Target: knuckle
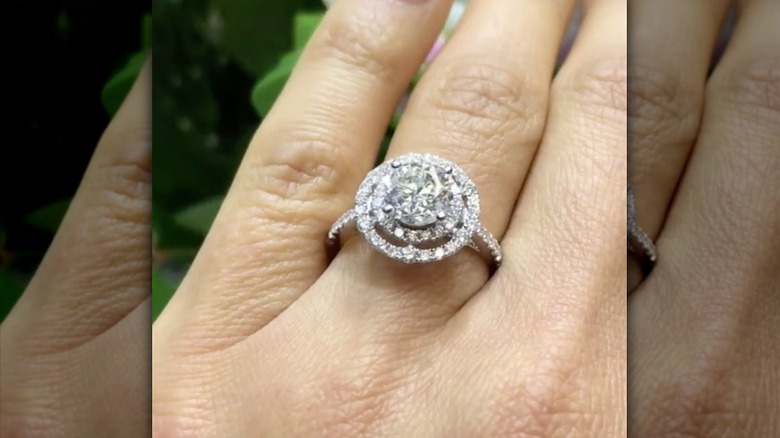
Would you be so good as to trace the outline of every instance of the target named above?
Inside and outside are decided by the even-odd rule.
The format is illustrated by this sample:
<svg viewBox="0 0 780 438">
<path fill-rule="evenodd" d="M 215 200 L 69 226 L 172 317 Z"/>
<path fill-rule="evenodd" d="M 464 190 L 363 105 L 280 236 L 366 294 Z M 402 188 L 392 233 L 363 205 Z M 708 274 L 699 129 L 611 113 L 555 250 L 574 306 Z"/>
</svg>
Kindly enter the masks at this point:
<svg viewBox="0 0 780 438">
<path fill-rule="evenodd" d="M 323 27 L 321 35 L 313 40 L 311 49 L 315 58 L 333 60 L 343 65 L 346 70 L 364 72 L 380 78 L 388 78 L 393 76 L 394 67 L 401 58 L 392 49 L 394 42 L 389 30 L 369 14 L 349 14 L 344 17 L 335 17 L 328 26 Z"/>
<path fill-rule="evenodd" d="M 255 206 L 262 209 L 266 218 L 270 214 L 281 217 L 291 214 L 305 213 L 315 218 L 324 215 L 329 219 L 334 208 L 341 208 L 347 201 L 345 193 L 342 189 L 344 185 L 358 180 L 359 167 L 345 153 L 352 148 L 346 146 L 348 139 L 330 135 L 319 128 L 309 128 L 300 126 L 279 135 L 274 136 L 281 147 L 275 147 L 250 166 L 251 202 Z M 344 202 L 334 202 L 334 198 L 339 201 L 343 198 Z"/>
<path fill-rule="evenodd" d="M 627 59 L 622 58 L 591 61 L 580 66 L 573 71 L 560 74 L 554 81 L 552 93 L 556 96 L 564 96 L 567 100 L 584 109 L 584 113 L 596 118 L 616 121 L 622 124 L 626 122 L 628 87 Z"/>
<path fill-rule="evenodd" d="M 675 75 L 668 70 L 645 64 L 632 63 L 629 72 L 628 90 L 629 94 L 629 129 L 632 140 L 637 142 L 637 150 L 655 147 L 658 143 L 671 144 L 692 143 L 696 138 L 704 91 L 703 82 L 700 87 L 685 79 L 686 75 Z"/>
<path fill-rule="evenodd" d="M 744 406 L 737 395 L 739 384 L 734 373 L 734 367 L 717 366 L 702 374 L 686 375 L 677 376 L 671 381 L 659 386 L 649 401 L 649 409 L 641 427 L 646 429 L 648 436 L 733 436 L 734 431 L 739 431 L 738 436 L 762 436 L 757 429 L 759 423 L 754 416 L 744 410 Z"/>
<path fill-rule="evenodd" d="M 537 138 L 541 136 L 545 115 L 546 93 L 528 85 L 528 80 L 505 68 L 469 59 L 459 59 L 442 68 L 438 81 L 427 88 L 427 94 L 423 98 L 436 112 L 441 122 L 441 129 L 448 135 L 470 138 L 480 143 L 494 141 L 515 133 L 527 133 L 531 137 Z"/>
<path fill-rule="evenodd" d="M 517 436 L 605 436 L 602 426 L 610 423 L 601 418 L 602 414 L 594 412 L 592 406 L 596 403 L 589 398 L 588 384 L 585 380 L 583 362 L 571 359 L 562 360 L 558 358 L 557 363 L 541 368 L 530 374 L 528 378 L 518 381 L 514 380 L 505 383 L 494 398 L 495 405 L 490 406 L 489 423 L 486 428 L 492 432 L 488 436 L 504 437 Z"/>
<path fill-rule="evenodd" d="M 382 423 L 393 417 L 391 410 L 400 408 L 397 394 L 404 383 L 403 372 L 395 371 L 398 363 L 388 358 L 383 352 L 370 352 L 362 356 L 354 357 L 346 367 L 325 374 L 315 405 L 322 407 L 317 416 L 318 430 L 323 431 L 325 436 L 374 436 Z"/>
<path fill-rule="evenodd" d="M 151 132 L 147 125 L 132 126 L 110 127 L 104 137 L 110 149 L 97 164 L 96 180 L 93 185 L 99 190 L 98 203 L 104 210 L 101 216 L 110 222 L 126 224 L 142 225 L 147 224 L 150 214 L 152 174 L 151 161 Z"/>
<path fill-rule="evenodd" d="M 151 205 L 151 170 L 135 163 L 114 163 L 103 169 L 102 175 L 101 192 L 103 213 L 102 217 L 106 223 L 105 231 L 110 233 L 125 230 L 122 235 L 130 237 L 139 227 L 146 227 L 149 221 Z"/>
<path fill-rule="evenodd" d="M 733 69 L 717 69 L 707 86 L 707 95 L 715 98 L 722 99 L 748 114 L 745 115 L 762 117 L 771 120 L 777 120 L 778 113 L 780 113 L 780 58 L 764 59 L 747 62 Z"/>
</svg>

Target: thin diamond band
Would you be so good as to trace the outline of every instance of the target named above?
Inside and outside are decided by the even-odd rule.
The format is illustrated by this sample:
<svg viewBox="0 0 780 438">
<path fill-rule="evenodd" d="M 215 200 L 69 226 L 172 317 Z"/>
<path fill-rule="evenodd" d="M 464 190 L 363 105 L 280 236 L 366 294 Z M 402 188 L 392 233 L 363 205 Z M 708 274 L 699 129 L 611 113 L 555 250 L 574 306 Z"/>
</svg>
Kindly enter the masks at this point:
<svg viewBox="0 0 780 438">
<path fill-rule="evenodd" d="M 627 196 L 628 220 L 628 231 L 627 240 L 629 252 L 635 256 L 639 262 L 644 276 L 646 277 L 651 272 L 655 265 L 657 260 L 657 250 L 651 238 L 639 227 L 636 217 L 636 208 L 634 195 L 631 187 L 629 183 Z"/>
</svg>

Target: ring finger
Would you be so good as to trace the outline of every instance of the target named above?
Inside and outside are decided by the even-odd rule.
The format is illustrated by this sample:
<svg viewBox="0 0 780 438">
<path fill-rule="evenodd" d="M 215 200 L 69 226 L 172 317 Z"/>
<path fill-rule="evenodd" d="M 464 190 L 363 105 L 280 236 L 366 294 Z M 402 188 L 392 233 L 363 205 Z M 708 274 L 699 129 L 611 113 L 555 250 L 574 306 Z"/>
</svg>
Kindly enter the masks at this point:
<svg viewBox="0 0 780 438">
<path fill-rule="evenodd" d="M 454 162 L 474 181 L 481 195 L 482 224 L 496 236 L 502 235 L 508 223 L 521 186 L 540 141 L 546 118 L 548 95 L 557 53 L 574 1 L 480 0 L 470 3 L 455 33 L 415 89 L 388 151 L 388 160 L 408 153 L 430 153 Z M 482 261 L 471 251 L 430 266 L 404 266 L 384 262 L 384 256 L 374 253 L 366 260 L 362 251 L 350 248 L 338 262 L 336 272 L 353 280 L 356 263 L 371 271 L 370 284 L 376 291 L 368 299 L 378 296 L 392 300 L 397 299 L 399 290 L 422 289 L 447 291 L 436 295 L 437 306 L 419 306 L 446 314 L 456 309 L 484 284 L 487 272 Z M 425 300 L 433 297 L 420 293 L 417 298 Z M 415 275 L 404 275 L 409 269 L 415 270 Z M 374 257 L 383 259 L 378 263 L 370 262 Z M 355 288 L 341 288 L 347 293 Z"/>
</svg>

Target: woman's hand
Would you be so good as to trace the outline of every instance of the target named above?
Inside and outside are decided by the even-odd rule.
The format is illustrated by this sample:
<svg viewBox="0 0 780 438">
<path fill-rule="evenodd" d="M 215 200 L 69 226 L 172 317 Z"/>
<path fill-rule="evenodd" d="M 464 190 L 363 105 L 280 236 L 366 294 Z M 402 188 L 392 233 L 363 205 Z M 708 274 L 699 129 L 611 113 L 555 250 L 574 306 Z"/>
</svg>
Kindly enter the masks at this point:
<svg viewBox="0 0 780 438">
<path fill-rule="evenodd" d="M 416 87 L 389 149 L 389 158 L 412 152 L 427 152 L 455 162 L 476 182 L 482 198 L 482 222 L 504 245 L 504 264 L 491 279 L 482 260 L 469 250 L 431 265 L 405 265 L 383 258 L 358 237 L 349 241 L 329 266 L 323 241 L 332 222 L 352 205 L 358 185 L 374 163 L 378 147 L 398 101 L 437 36 L 451 3 L 441 0 L 340 0 L 330 9 L 299 62 L 282 95 L 254 137 L 216 221 L 187 277 L 153 328 L 153 425 L 155 436 L 276 437 L 305 436 L 624 436 L 626 428 L 626 82 L 626 0 L 585 1 L 584 21 L 573 50 L 553 81 L 556 53 L 575 2 L 571 0 L 473 0 L 451 39 Z"/>
<path fill-rule="evenodd" d="M 134 86 L 100 140 L 75 197 L 44 259 L 23 295 L 3 323 L 0 332 L 0 388 L 0 437 L 138 437 L 147 434 L 150 421 L 148 390 L 150 304 L 151 162 L 151 60 L 147 62 Z"/>
<path fill-rule="evenodd" d="M 759 0 L 741 2 L 740 17 L 725 53 L 709 78 L 710 59 L 728 1 L 635 0 L 630 6 L 632 24 L 629 165 L 632 184 L 636 197 L 639 224 L 657 239 L 658 264 L 648 278 L 633 292 L 629 305 L 630 393 L 629 402 L 632 433 L 641 436 L 732 436 L 759 437 L 780 436 L 780 250 L 780 40 L 776 37 L 780 18 L 780 2 Z M 635 287 L 640 280 L 635 266 L 629 283 Z"/>
</svg>

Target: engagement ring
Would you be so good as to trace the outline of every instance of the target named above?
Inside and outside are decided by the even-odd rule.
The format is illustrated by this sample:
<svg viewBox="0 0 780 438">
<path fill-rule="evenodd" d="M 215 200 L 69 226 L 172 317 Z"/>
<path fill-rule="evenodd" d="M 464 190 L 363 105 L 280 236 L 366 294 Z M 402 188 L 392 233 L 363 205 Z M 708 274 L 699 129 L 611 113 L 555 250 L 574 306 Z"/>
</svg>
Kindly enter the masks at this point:
<svg viewBox="0 0 780 438">
<path fill-rule="evenodd" d="M 358 189 L 354 208 L 346 212 L 331 226 L 327 239 L 327 244 L 334 255 L 339 249 L 344 235 L 355 228 L 374 249 L 391 258 L 406 263 L 424 263 L 438 261 L 450 256 L 467 246 L 473 248 L 485 257 L 493 271 L 502 263 L 502 251 L 498 241 L 479 223 L 480 207 L 478 189 L 461 168 L 451 162 L 429 154 L 409 154 L 391 160 L 373 169 L 366 177 Z"/>
</svg>

